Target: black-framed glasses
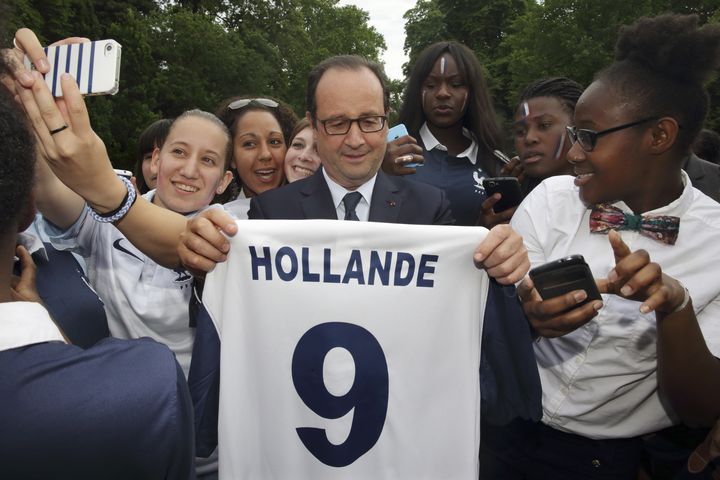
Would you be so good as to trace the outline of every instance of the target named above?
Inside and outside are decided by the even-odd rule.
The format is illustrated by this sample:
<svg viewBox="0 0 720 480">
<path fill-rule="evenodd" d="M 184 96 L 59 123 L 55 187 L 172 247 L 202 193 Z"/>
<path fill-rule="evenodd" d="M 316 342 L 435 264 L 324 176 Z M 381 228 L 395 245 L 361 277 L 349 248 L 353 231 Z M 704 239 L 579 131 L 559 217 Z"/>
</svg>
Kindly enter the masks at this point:
<svg viewBox="0 0 720 480">
<path fill-rule="evenodd" d="M 323 126 L 327 134 L 332 135 L 343 135 L 348 133 L 353 123 L 356 123 L 362 132 L 367 133 L 371 133 L 379 131 L 384 127 L 388 117 L 381 115 L 369 115 L 355 118 L 345 118 L 341 117 L 322 120 L 318 120 Z"/>
<path fill-rule="evenodd" d="M 598 138 L 605 135 L 633 127 L 660 118 L 657 116 L 649 117 L 633 122 L 625 124 L 597 132 L 589 129 L 578 129 L 573 126 L 567 126 L 566 129 L 572 143 L 578 142 L 583 150 L 587 152 L 591 152 L 595 148 Z"/>
<path fill-rule="evenodd" d="M 243 108 L 251 103 L 255 103 L 271 108 L 277 108 L 279 105 L 279 103 L 273 100 L 265 98 L 251 98 L 247 99 L 242 99 L 236 100 L 230 103 L 227 107 L 230 110 L 235 110 Z"/>
</svg>

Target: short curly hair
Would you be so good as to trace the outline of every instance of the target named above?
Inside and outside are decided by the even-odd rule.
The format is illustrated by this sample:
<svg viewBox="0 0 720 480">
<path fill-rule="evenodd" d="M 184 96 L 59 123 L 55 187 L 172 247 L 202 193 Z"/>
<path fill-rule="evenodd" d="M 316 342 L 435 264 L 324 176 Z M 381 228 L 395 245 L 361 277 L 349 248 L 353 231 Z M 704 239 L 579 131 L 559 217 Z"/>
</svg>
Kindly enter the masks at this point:
<svg viewBox="0 0 720 480">
<path fill-rule="evenodd" d="M 27 121 L 24 112 L 4 85 L 0 85 L 0 232 L 5 235 L 18 233 L 8 229 L 17 228 L 20 216 L 27 212 L 28 205 L 31 200 L 31 191 L 33 186 L 35 159 L 35 140 Z M 11 71 L 0 54 L 0 74 Z"/>
<path fill-rule="evenodd" d="M 658 116 L 668 116 L 676 119 L 681 128 L 678 134 L 677 149 L 688 150 L 703 125 L 709 106 L 709 99 L 705 84 L 720 64 L 720 25 L 699 25 L 698 15 L 665 14 L 655 17 L 643 17 L 632 25 L 621 27 L 615 50 L 615 62 L 596 75 L 596 80 L 608 82 L 639 118 Z"/>
</svg>

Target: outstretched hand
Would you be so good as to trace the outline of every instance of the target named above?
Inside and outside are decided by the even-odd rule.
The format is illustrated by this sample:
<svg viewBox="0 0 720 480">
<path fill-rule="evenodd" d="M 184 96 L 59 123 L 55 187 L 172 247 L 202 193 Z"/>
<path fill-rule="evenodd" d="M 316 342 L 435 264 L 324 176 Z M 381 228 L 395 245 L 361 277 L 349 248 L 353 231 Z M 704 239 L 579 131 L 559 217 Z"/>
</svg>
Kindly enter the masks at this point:
<svg viewBox="0 0 720 480">
<path fill-rule="evenodd" d="M 75 80 L 67 73 L 61 75 L 60 79 L 64 97 L 60 98 L 53 97 L 39 71 L 31 72 L 26 71 L 21 74 L 16 73 L 15 89 L 38 141 L 38 150 L 58 178 L 72 190 L 84 198 L 99 212 L 115 209 L 127 190 L 114 173 L 103 142 L 92 129 L 86 107 Z M 37 40 L 29 30 L 23 29 L 15 37 L 26 39 L 16 42 L 27 49 L 28 55 L 44 55 Z M 27 74 L 33 81 L 24 81 Z M 78 39 L 65 39 L 66 42 Z M 40 52 L 33 52 L 40 47 Z"/>
<path fill-rule="evenodd" d="M 632 252 L 616 231 L 610 231 L 608 235 L 609 241 L 614 253 L 616 266 L 609 273 L 606 279 L 598 280 L 598 286 L 601 293 L 610 293 L 641 302 L 640 310 L 643 314 L 655 311 L 659 314 L 668 314 L 673 312 L 684 303 L 686 292 L 682 284 L 673 278 L 663 273 L 661 267 L 656 263 L 651 261 L 648 252 L 642 249 Z"/>
</svg>

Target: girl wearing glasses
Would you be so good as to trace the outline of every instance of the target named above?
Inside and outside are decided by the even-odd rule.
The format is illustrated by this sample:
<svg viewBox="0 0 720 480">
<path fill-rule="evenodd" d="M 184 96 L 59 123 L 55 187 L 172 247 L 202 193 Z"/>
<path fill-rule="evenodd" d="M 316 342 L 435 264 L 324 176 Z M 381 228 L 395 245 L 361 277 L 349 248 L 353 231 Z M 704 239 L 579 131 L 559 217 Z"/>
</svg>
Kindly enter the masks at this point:
<svg viewBox="0 0 720 480">
<path fill-rule="evenodd" d="M 285 182 L 284 163 L 287 150 L 297 118 L 293 111 L 286 105 L 274 98 L 245 96 L 229 98 L 222 102 L 216 113 L 232 133 L 233 139 L 233 163 L 238 191 L 237 201 L 228 204 L 228 208 L 241 218 L 246 218 L 250 198 L 265 191 L 276 188 Z"/>
<path fill-rule="evenodd" d="M 491 153 L 502 145 L 502 135 L 479 61 L 469 48 L 456 42 L 440 42 L 427 47 L 419 56 L 409 78 L 404 100 L 398 120 L 406 126 L 409 134 L 390 142 L 382 166 L 387 173 L 412 174 L 409 178 L 434 185 L 446 191 L 456 223 L 463 225 L 475 225 L 479 222 L 488 228 L 510 219 L 513 209 L 494 216 L 491 208 L 497 199 L 487 199 L 482 183 L 483 178 L 498 175 L 503 164 Z M 404 164 L 425 162 L 423 166 L 416 168 L 405 168 Z"/>
<path fill-rule="evenodd" d="M 582 304 L 588 294 L 581 290 L 543 300 L 527 278 L 517 290 L 527 316 L 539 337 L 534 347 L 543 389 L 543 420 L 538 424 L 516 421 L 512 428 L 485 432 L 486 443 L 481 464 L 485 478 L 637 478 L 642 436 L 682 421 L 697 425 L 711 425 L 720 415 L 720 327 L 720 281 L 714 269 L 720 264 L 720 206 L 695 188 L 681 168 L 702 125 L 709 105 L 704 84 L 720 64 L 720 25 L 699 26 L 697 16 L 665 15 L 641 20 L 620 30 L 614 63 L 599 73 L 577 102 L 570 134 L 573 144 L 567 156 L 576 177 L 559 176 L 546 179 L 525 200 L 513 217 L 512 226 L 524 237 L 534 267 L 573 254 L 582 254 L 589 265 L 603 298 Z"/>
</svg>

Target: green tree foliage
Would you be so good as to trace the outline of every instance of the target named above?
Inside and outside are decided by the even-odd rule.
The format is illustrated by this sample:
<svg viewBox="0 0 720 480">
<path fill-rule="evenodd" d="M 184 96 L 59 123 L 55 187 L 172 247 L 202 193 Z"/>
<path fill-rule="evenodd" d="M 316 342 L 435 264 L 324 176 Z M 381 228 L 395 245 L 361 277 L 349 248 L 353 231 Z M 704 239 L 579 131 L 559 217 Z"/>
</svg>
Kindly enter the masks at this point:
<svg viewBox="0 0 720 480">
<path fill-rule="evenodd" d="M 132 168 L 135 161 L 138 135 L 147 125 L 156 119 L 174 116 L 191 107 L 213 111 L 224 97 L 247 94 L 273 96 L 288 102 L 299 115 L 304 114 L 306 77 L 312 67 L 327 56 L 339 54 L 358 54 L 377 60 L 385 45 L 382 36 L 368 24 L 368 14 L 354 6 L 337 6 L 337 0 L 194 0 L 190 1 L 154 0 L 11 0 L 11 17 L 8 22 L 12 30 L 21 26 L 32 28 L 44 44 L 69 36 L 82 36 L 94 39 L 113 38 L 123 46 L 119 93 L 112 97 L 88 97 L 87 102 L 94 128 L 105 142 L 114 164 L 118 168 Z"/>
<path fill-rule="evenodd" d="M 408 55 L 409 59 L 408 63 L 404 64 L 403 69 L 404 74 L 408 76 L 420 52 L 425 48 L 435 42 L 454 38 L 449 32 L 446 27 L 446 20 L 445 15 L 439 6 L 437 0 L 419 0 L 414 8 L 412 8 L 404 13 L 406 37 L 404 44 L 404 52 Z"/>
<path fill-rule="evenodd" d="M 633 22 L 642 16 L 669 12 L 698 14 L 702 20 L 717 23 L 720 19 L 720 0 L 701 0 L 690 2 L 679 0 L 546 0 L 542 1 L 522 0 L 423 0 L 405 14 L 407 20 L 405 50 L 409 53 L 411 66 L 420 50 L 431 43 L 446 39 L 458 40 L 474 50 L 486 69 L 489 84 L 499 111 L 509 124 L 520 90 L 532 80 L 548 76 L 560 75 L 572 78 L 585 85 L 589 84 L 596 72 L 611 63 L 618 31 L 621 26 Z M 712 128 L 720 128 L 720 82 L 714 82 L 709 85 L 712 107 L 707 124 Z"/>
<path fill-rule="evenodd" d="M 502 47 L 513 20 L 535 4 L 532 0 L 422 0 L 405 14 L 406 30 L 405 51 L 409 57 L 409 62 L 404 65 L 404 71 L 407 76 L 411 68 L 420 52 L 432 43 L 443 40 L 454 40 L 466 45 L 476 53 L 487 75 L 488 83 L 495 99 L 504 99 L 507 95 L 508 84 L 500 80 L 507 78 L 507 54 Z M 508 107 L 500 100 L 496 105 L 500 112 L 508 113 Z"/>
</svg>

